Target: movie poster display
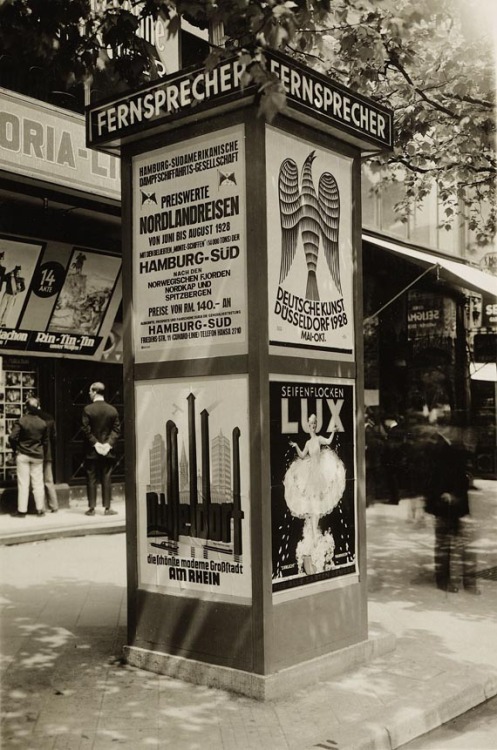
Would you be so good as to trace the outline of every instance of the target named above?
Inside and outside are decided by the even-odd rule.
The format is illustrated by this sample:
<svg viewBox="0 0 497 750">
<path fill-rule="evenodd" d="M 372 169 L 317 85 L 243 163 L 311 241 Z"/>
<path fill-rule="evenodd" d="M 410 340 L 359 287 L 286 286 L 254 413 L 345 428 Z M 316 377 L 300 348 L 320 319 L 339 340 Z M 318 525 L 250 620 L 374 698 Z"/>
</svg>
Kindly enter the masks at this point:
<svg viewBox="0 0 497 750">
<path fill-rule="evenodd" d="M 2 332 L 19 329 L 23 309 L 29 292 L 29 288 L 42 251 L 42 245 L 38 243 L 30 243 L 0 238 L 0 326 Z"/>
<path fill-rule="evenodd" d="M 246 352 L 246 294 L 244 129 L 239 125 L 136 157 L 133 161 L 133 269 L 135 312 L 134 321 L 134 350 L 137 363 L 214 356 L 220 354 L 238 354 Z"/>
<path fill-rule="evenodd" d="M 141 586 L 173 595 L 224 600 L 251 601 L 249 481 L 248 387 L 246 378 L 230 376 L 212 378 L 142 381 L 136 383 L 136 424 L 139 582 Z"/>
<path fill-rule="evenodd" d="M 121 258 L 91 252 L 80 248 L 74 248 L 67 273 L 49 323 L 48 331 L 95 333 L 99 333 L 112 296 L 121 264 Z"/>
<path fill-rule="evenodd" d="M 268 126 L 266 130 L 267 186 L 269 331 L 270 344 L 278 348 L 278 354 L 284 354 L 286 346 L 306 351 L 306 356 L 324 352 L 333 353 L 334 359 L 354 360 L 354 322 L 352 228 L 352 160 L 337 153 L 319 148 L 304 140 Z"/>
<path fill-rule="evenodd" d="M 121 298 L 121 261 L 119 257 L 61 243 L 31 243 L 0 236 L 0 349 L 52 354 L 93 357 L 98 355 L 103 348 Z"/>
<path fill-rule="evenodd" d="M 318 377 L 302 381 L 297 378 L 271 376 L 270 387 L 271 500 L 272 532 L 272 570 L 273 592 L 296 590 L 313 583 L 324 582 L 357 574 L 355 438 L 355 396 L 353 380 Z"/>
</svg>

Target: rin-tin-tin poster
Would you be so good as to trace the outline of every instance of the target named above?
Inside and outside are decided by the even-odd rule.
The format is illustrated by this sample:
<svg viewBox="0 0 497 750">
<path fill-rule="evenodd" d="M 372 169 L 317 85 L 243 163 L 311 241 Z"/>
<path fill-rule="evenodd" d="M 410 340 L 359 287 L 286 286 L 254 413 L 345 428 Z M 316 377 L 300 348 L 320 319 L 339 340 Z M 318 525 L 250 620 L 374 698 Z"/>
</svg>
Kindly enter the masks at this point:
<svg viewBox="0 0 497 750">
<path fill-rule="evenodd" d="M 354 386 L 352 380 L 321 378 L 302 380 L 272 376 L 270 384 L 271 506 L 272 526 L 272 579 L 274 592 L 304 587 L 310 584 L 357 574 L 356 527 Z"/>
<path fill-rule="evenodd" d="M 136 456 L 138 520 L 139 578 L 141 586 L 172 595 L 242 602 L 251 598 L 248 400 L 246 377 L 227 376 L 173 380 L 140 381 L 136 383 Z"/>
</svg>

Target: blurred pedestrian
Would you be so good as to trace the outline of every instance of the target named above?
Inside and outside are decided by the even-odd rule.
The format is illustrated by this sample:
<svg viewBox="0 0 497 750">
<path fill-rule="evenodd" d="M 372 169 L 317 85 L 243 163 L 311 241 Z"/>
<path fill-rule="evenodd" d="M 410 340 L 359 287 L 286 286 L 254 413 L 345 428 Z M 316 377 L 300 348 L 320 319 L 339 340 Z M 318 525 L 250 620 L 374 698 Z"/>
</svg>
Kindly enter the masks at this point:
<svg viewBox="0 0 497 750">
<path fill-rule="evenodd" d="M 383 456 L 389 500 L 390 504 L 398 505 L 400 498 L 400 490 L 403 476 L 403 472 L 405 460 L 405 434 L 396 417 L 389 415 L 384 419 L 385 437 L 385 441 L 383 451 Z"/>
<path fill-rule="evenodd" d="M 56 429 L 54 416 L 40 408 L 39 412 L 39 416 L 44 420 L 47 425 L 48 433 L 48 447 L 44 459 L 43 469 L 44 483 L 46 498 L 49 510 L 53 513 L 58 511 L 58 499 L 54 481 L 53 470 L 53 457 L 55 453 L 55 447 Z"/>
<path fill-rule="evenodd" d="M 476 595 L 481 593 L 476 584 L 476 556 L 467 538 L 467 526 L 461 520 L 469 515 L 469 503 L 468 499 L 469 477 L 467 470 L 468 451 L 455 438 L 455 434 L 450 425 L 450 411 L 441 404 L 439 408 L 435 406 L 430 413 L 435 429 L 428 452 L 429 468 L 426 496 L 426 512 L 435 516 L 435 580 L 438 588 L 451 593 L 457 593 L 459 589 L 459 580 L 462 567 L 462 580 L 465 590 Z"/>
<path fill-rule="evenodd" d="M 89 507 L 85 515 L 95 516 L 97 484 L 100 484 L 105 515 L 113 515 L 117 513 L 111 506 L 111 499 L 112 489 L 111 478 L 116 458 L 114 448 L 121 431 L 119 415 L 116 408 L 106 402 L 104 397 L 105 387 L 102 382 L 95 382 L 90 386 L 89 393 L 92 403 L 84 407 L 82 417 L 82 427 L 87 443 L 85 466 L 87 477 L 87 494 Z"/>
<path fill-rule="evenodd" d="M 43 468 L 44 458 L 48 448 L 48 430 L 46 422 L 39 416 L 39 402 L 37 398 L 31 397 L 26 400 L 25 407 L 25 414 L 15 422 L 8 439 L 16 457 L 18 500 L 17 510 L 13 515 L 19 517 L 25 517 L 27 512 L 30 487 L 32 488 L 38 517 L 45 515 L 45 495 L 43 479 Z"/>
<path fill-rule="evenodd" d="M 383 452 L 385 440 L 385 432 L 380 422 L 376 420 L 374 411 L 371 407 L 367 407 L 365 413 L 365 448 L 366 470 L 366 502 L 367 506 L 373 504 L 379 496 L 379 492 L 382 484 L 381 479 L 383 472 Z"/>
</svg>

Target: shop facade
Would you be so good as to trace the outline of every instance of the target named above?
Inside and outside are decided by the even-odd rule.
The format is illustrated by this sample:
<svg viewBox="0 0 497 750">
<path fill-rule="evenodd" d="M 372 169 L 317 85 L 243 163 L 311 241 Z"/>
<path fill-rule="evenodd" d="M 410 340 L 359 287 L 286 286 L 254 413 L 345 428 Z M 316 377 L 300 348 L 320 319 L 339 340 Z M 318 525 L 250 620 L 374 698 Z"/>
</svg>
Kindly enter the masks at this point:
<svg viewBox="0 0 497 750">
<path fill-rule="evenodd" d="M 492 314 L 497 288 L 497 278 L 473 264 L 430 250 L 403 243 L 379 233 L 363 231 L 363 240 L 365 361 L 365 403 L 370 416 L 372 429 L 377 429 L 380 441 L 385 438 L 385 420 L 395 420 L 401 428 L 404 448 L 400 455 L 399 475 L 400 497 L 416 496 L 423 493 L 423 447 L 431 432 L 437 409 L 448 413 L 456 435 L 469 451 L 472 474 L 493 479 L 497 474 L 496 459 L 495 343 L 497 330 Z M 370 502 L 388 497 L 388 488 L 381 479 L 385 463 L 376 461 L 380 480 L 371 483 Z M 375 459 L 371 461 L 370 472 L 375 473 Z"/>
<path fill-rule="evenodd" d="M 38 395 L 44 409 L 55 415 L 57 435 L 54 463 L 54 473 L 62 504 L 67 503 L 71 494 L 84 486 L 83 443 L 80 427 L 81 410 L 88 401 L 88 385 L 95 380 L 105 381 L 107 388 L 107 398 L 122 410 L 120 179 L 118 160 L 86 150 L 84 117 L 0 88 L 1 109 L 0 116 L 0 339 L 0 487 L 2 511 L 10 510 L 15 496 L 15 461 L 6 439 L 28 396 Z M 120 458 L 114 474 L 115 482 L 122 478 L 124 455 L 120 450 Z"/>
</svg>

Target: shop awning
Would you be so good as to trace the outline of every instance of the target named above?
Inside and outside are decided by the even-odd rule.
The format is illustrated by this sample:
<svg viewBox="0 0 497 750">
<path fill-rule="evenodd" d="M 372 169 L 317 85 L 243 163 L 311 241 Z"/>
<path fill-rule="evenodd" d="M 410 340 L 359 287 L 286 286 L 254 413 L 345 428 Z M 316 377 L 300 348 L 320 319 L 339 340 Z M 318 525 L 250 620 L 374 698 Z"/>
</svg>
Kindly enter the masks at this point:
<svg viewBox="0 0 497 750">
<path fill-rule="evenodd" d="M 406 246 L 394 241 L 384 239 L 363 231 L 362 237 L 364 241 L 405 258 L 423 268 L 428 268 L 432 267 L 435 272 L 436 268 L 443 279 L 453 284 L 478 293 L 485 293 L 497 297 L 497 277 L 465 263 L 432 253 L 428 251 Z"/>
<path fill-rule="evenodd" d="M 497 364 L 492 362 L 487 363 L 470 363 L 470 376 L 472 380 L 476 380 L 497 383 Z"/>
</svg>

